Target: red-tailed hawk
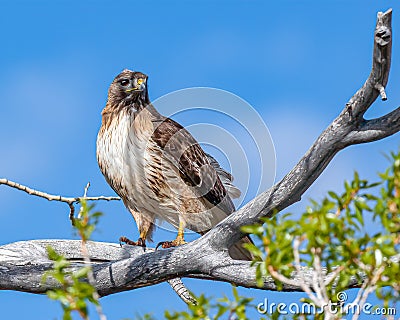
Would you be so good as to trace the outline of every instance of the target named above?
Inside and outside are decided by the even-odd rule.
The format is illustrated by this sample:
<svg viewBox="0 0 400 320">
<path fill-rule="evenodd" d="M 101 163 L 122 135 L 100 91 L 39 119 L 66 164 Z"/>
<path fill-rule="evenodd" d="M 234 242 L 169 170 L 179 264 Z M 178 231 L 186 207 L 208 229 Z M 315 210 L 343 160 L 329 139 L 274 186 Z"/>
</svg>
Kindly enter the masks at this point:
<svg viewBox="0 0 400 320">
<path fill-rule="evenodd" d="M 123 237 L 128 243 L 145 246 L 145 241 L 150 240 L 157 220 L 166 221 L 178 228 L 178 235 L 175 240 L 162 242 L 163 248 L 184 244 L 184 229 L 186 228 L 201 234 L 205 233 L 235 210 L 231 197 L 238 197 L 240 192 L 232 183 L 233 177 L 221 168 L 216 160 L 206 153 L 188 131 L 175 121 L 159 114 L 149 100 L 147 88 L 147 76 L 143 73 L 124 70 L 114 80 L 109 87 L 107 103 L 102 112 L 102 123 L 97 140 L 97 158 L 100 169 L 108 183 L 121 198 L 137 223 L 140 235 L 139 241 L 133 242 Z M 251 260 L 251 254 L 241 246 L 246 242 L 251 242 L 250 238 L 246 237 L 228 250 L 233 259 Z"/>
</svg>

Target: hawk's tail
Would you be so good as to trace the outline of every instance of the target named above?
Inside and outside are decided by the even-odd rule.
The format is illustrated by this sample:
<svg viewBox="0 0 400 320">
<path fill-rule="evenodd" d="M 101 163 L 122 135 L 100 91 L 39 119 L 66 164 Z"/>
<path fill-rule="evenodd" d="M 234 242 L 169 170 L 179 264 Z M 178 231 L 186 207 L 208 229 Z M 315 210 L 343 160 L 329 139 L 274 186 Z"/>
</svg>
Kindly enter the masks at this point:
<svg viewBox="0 0 400 320">
<path fill-rule="evenodd" d="M 244 245 L 242 244 L 249 243 L 253 244 L 253 242 L 249 236 L 247 236 L 242 239 L 236 243 L 229 249 L 229 253 L 232 258 L 236 260 L 246 260 L 250 261 L 253 259 L 253 255 L 246 249 L 242 246 Z"/>
</svg>

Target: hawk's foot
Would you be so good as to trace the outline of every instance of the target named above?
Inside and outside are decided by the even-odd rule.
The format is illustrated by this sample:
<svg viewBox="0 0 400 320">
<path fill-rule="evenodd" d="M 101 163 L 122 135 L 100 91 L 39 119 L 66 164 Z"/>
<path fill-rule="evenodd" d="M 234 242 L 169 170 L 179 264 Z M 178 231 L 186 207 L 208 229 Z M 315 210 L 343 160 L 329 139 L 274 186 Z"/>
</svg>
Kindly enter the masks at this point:
<svg viewBox="0 0 400 320">
<path fill-rule="evenodd" d="M 183 237 L 177 237 L 175 240 L 171 241 L 163 241 L 158 243 L 156 247 L 156 251 L 160 246 L 165 249 L 168 248 L 179 246 L 187 243 L 184 239 Z"/>
<path fill-rule="evenodd" d="M 119 238 L 120 245 L 122 246 L 122 243 L 126 243 L 128 245 L 136 246 L 140 246 L 145 248 L 146 246 L 145 240 L 144 239 L 140 237 L 137 242 L 131 240 L 126 237 L 123 236 Z"/>
</svg>

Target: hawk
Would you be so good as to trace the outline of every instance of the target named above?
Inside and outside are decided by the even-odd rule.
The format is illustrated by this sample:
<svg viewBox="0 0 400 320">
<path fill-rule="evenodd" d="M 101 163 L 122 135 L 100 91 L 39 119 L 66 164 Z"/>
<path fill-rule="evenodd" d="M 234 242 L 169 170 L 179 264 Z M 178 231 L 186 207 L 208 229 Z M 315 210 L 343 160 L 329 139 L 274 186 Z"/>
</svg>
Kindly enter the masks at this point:
<svg viewBox="0 0 400 320">
<path fill-rule="evenodd" d="M 157 221 L 166 221 L 178 229 L 176 240 L 159 243 L 165 248 L 184 244 L 184 233 L 185 227 L 200 234 L 205 233 L 235 210 L 231 197 L 240 197 L 240 192 L 232 183 L 233 177 L 219 166 L 218 162 L 203 150 L 191 134 L 177 122 L 160 114 L 149 101 L 146 75 L 140 72 L 136 72 L 125 69 L 114 79 L 109 88 L 107 103 L 102 112 L 102 122 L 97 139 L 97 160 L 101 171 L 108 183 L 121 198 L 136 222 L 140 235 L 137 243 L 121 236 L 121 241 L 135 245 L 145 246 L 146 240 L 152 241 L 152 235 Z M 251 260 L 252 256 L 242 245 L 251 242 L 250 237 L 245 237 L 228 250 L 233 259 Z"/>
</svg>

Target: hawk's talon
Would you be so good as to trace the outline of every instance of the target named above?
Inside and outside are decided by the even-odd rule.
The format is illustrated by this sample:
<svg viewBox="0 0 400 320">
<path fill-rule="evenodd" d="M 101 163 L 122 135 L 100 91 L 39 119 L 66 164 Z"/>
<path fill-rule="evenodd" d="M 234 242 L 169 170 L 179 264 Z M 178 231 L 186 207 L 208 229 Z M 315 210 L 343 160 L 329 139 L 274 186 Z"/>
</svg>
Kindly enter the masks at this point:
<svg viewBox="0 0 400 320">
<path fill-rule="evenodd" d="M 123 236 L 119 238 L 120 245 L 122 248 L 122 243 L 124 243 L 128 245 L 137 246 L 139 246 L 145 248 L 146 246 L 145 240 L 144 239 L 140 237 L 137 242 L 131 240 L 126 237 Z"/>
<path fill-rule="evenodd" d="M 161 246 L 163 248 L 165 248 L 165 244 L 169 242 L 170 243 L 173 241 L 162 241 L 160 242 L 159 242 L 155 248 L 155 250 L 159 250 L 157 249 Z"/>
<path fill-rule="evenodd" d="M 164 249 L 175 247 L 185 244 L 186 244 L 186 241 L 183 239 L 178 239 L 178 238 L 172 241 L 163 241 L 158 243 L 155 249 L 156 251 L 160 246 Z"/>
<path fill-rule="evenodd" d="M 146 248 L 146 246 L 145 239 L 144 239 L 140 237 L 139 238 L 137 242 L 139 247 L 140 246 L 144 248 Z"/>
</svg>

